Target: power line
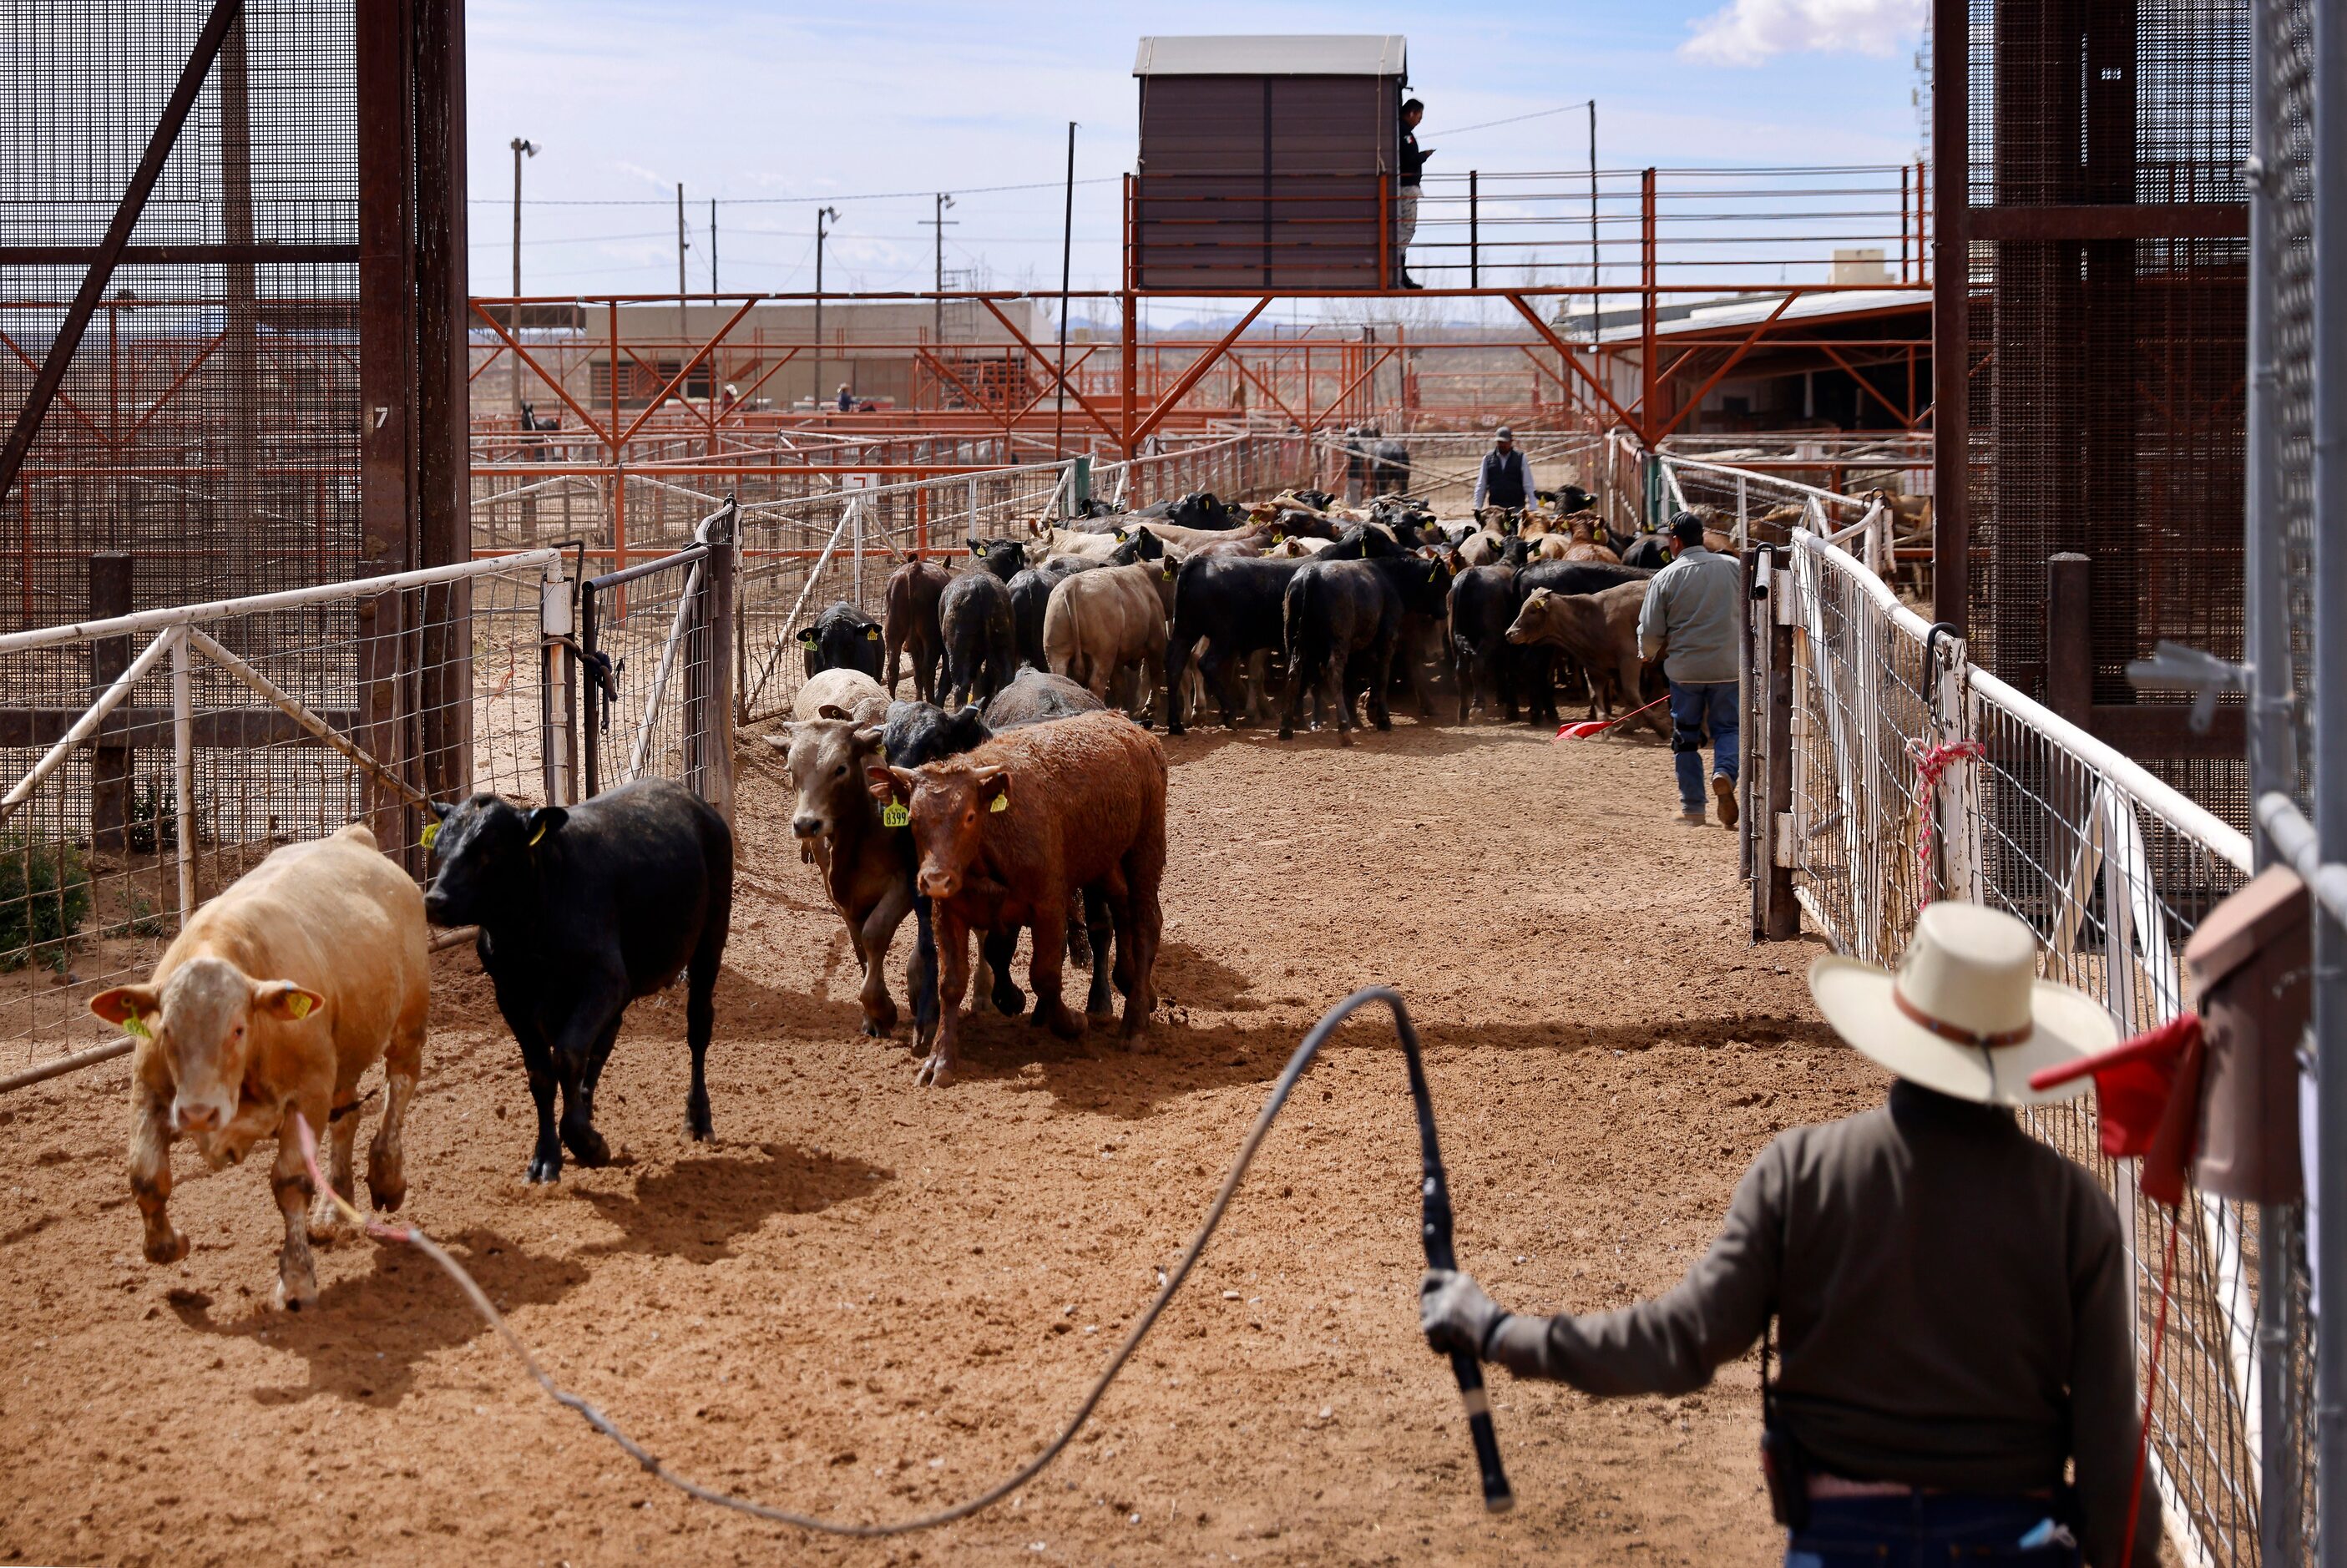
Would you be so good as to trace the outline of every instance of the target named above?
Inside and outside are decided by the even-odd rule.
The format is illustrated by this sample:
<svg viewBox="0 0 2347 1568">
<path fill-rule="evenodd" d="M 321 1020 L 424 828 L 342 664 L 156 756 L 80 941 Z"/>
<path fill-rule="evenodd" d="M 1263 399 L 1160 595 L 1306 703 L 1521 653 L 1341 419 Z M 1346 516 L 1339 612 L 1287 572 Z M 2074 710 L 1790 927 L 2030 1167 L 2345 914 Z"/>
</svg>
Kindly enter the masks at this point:
<svg viewBox="0 0 2347 1568">
<path fill-rule="evenodd" d="M 723 205 L 741 206 L 830 203 L 842 200 L 863 201 L 933 197 L 932 190 L 904 191 L 797 197 L 720 199 Z M 527 199 L 523 206 L 671 206 L 673 198 L 648 198 L 641 199 Z M 977 194 L 1040 190 L 1062 190 L 1064 181 L 1048 181 L 957 189 L 957 194 Z M 1119 182 L 1124 176 L 1119 175 L 1076 180 L 1078 185 L 1094 185 Z M 470 204 L 506 207 L 510 203 L 498 199 L 475 198 Z"/>
<path fill-rule="evenodd" d="M 1589 108 L 1594 100 L 1583 100 L 1543 110 L 1487 122 L 1482 122 L 1464 127 L 1446 128 L 1438 132 L 1428 132 L 1447 137 L 1582 110 Z"/>
</svg>

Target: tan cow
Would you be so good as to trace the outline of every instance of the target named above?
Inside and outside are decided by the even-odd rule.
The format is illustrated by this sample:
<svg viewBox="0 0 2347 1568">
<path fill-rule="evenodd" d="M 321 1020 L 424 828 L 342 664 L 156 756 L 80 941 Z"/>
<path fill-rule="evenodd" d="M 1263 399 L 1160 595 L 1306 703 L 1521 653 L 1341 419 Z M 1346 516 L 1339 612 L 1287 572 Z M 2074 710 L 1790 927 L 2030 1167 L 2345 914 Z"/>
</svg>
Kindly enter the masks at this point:
<svg viewBox="0 0 2347 1568">
<path fill-rule="evenodd" d="M 1595 718 L 1602 704 L 1606 717 L 1611 718 L 1617 697 L 1628 710 L 1640 706 L 1642 666 L 1636 624 L 1648 585 L 1644 580 L 1623 583 L 1594 594 L 1559 593 L 1539 587 L 1527 595 L 1505 638 L 1510 644 L 1545 643 L 1563 649 L 1587 672 L 1590 683 L 1590 717 Z M 1646 717 L 1658 733 L 1668 735 L 1669 725 L 1657 710 Z"/>
<path fill-rule="evenodd" d="M 406 1191 L 401 1127 L 417 1081 L 427 1019 L 429 975 L 422 892 L 355 824 L 324 840 L 282 846 L 193 915 L 145 984 L 117 987 L 90 999 L 91 1011 L 139 1037 L 134 1054 L 129 1182 L 144 1224 L 145 1255 L 159 1265 L 184 1257 L 189 1240 L 168 1222 L 171 1141 L 188 1136 L 214 1168 L 241 1163 L 256 1140 L 277 1137 L 272 1184 L 285 1224 L 277 1303 L 297 1309 L 317 1299 L 308 1212 L 313 1195 L 286 1112 L 296 1108 L 330 1147 L 329 1181 L 349 1200 L 360 1077 L 379 1060 L 386 1065 L 386 1105 L 370 1152 L 368 1187 L 376 1208 L 396 1210 Z"/>
<path fill-rule="evenodd" d="M 1092 560 L 1107 560 L 1121 545 L 1115 533 L 1089 533 L 1038 523 L 1029 524 L 1029 538 L 1024 540 L 1030 566 L 1055 557 L 1066 556 Z"/>
<path fill-rule="evenodd" d="M 1106 702 L 1123 706 L 1138 719 L 1143 717 L 1162 684 L 1167 630 L 1181 560 L 1171 553 L 1160 560 L 1088 570 L 1065 579 L 1052 589 L 1045 612 L 1043 648 L 1051 672 L 1074 679 Z M 1124 671 L 1136 666 L 1144 683 L 1137 692 L 1125 689 Z"/>
<path fill-rule="evenodd" d="M 887 692 L 875 678 L 855 670 L 835 667 L 808 679 L 794 699 L 793 718 L 801 721 L 846 716 L 874 723 L 885 718 L 889 701 Z M 825 712 L 825 708 L 837 708 L 838 713 Z"/>
</svg>

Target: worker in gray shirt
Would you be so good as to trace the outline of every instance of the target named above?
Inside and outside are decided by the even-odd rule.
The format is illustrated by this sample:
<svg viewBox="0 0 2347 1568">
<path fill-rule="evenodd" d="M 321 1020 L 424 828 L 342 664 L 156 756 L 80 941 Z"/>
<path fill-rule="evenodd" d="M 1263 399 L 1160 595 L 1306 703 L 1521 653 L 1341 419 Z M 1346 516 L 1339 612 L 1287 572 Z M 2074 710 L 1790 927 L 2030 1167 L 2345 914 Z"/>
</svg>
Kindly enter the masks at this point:
<svg viewBox="0 0 2347 1568">
<path fill-rule="evenodd" d="M 1819 956 L 1809 976 L 1818 1009 L 1848 1042 L 1897 1076 L 1882 1106 L 1837 1122 L 1788 1129 L 1764 1148 L 1737 1186 L 1723 1229 L 1677 1286 L 1659 1298 L 1592 1316 L 1511 1316 L 1463 1273 L 1429 1270 L 1421 1286 L 1421 1328 L 1436 1350 L 1474 1355 L 1522 1377 L 1562 1380 L 1594 1395 L 1682 1395 L 1701 1388 L 1773 1327 L 1781 1364 L 1762 1348 L 1763 1458 L 1773 1506 L 1788 1531 L 1787 1568 L 1980 1563 L 2157 1568 L 2161 1536 L 2154 1488 L 2133 1496 L 2138 1441 L 2130 1271 L 2116 1210 L 2095 1173 L 2023 1130 L 2010 1108 L 2068 1097 L 2084 1082 L 2034 1091 L 2031 1073 L 2109 1046 L 2119 1032 L 2102 1004 L 2068 986 L 2037 979 L 2034 934 L 2004 911 L 1942 900 L 1925 908 L 1896 975 L 1851 959 Z"/>
<path fill-rule="evenodd" d="M 1739 620 L 1743 592 L 1742 571 L 1737 560 L 1706 548 L 1704 523 L 1695 514 L 1682 511 L 1674 517 L 1672 528 L 1676 558 L 1650 580 L 1637 623 L 1641 657 L 1650 661 L 1660 656 L 1668 682 L 1674 758 L 1684 823 L 1699 827 L 1706 821 L 1701 750 L 1707 731 L 1713 749 L 1712 789 L 1721 824 L 1732 827 L 1737 822 Z"/>
</svg>

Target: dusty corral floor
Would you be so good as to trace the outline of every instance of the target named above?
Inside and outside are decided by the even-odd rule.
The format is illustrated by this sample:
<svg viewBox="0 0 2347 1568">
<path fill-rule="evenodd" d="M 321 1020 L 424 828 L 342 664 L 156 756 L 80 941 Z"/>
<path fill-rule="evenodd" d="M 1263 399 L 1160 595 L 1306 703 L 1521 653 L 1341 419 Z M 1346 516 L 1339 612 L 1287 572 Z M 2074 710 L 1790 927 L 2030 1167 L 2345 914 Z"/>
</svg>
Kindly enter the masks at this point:
<svg viewBox="0 0 2347 1568">
<path fill-rule="evenodd" d="M 855 1519 L 897 1516 L 969 1496 L 1026 1458 L 1063 1418 L 1194 1226 L 1276 1070 L 1319 1010 L 1358 983 L 1398 983 L 1424 1026 L 1466 1262 L 1508 1303 L 1592 1310 L 1667 1287 L 1708 1238 L 1738 1171 L 1776 1129 L 1871 1103 L 1881 1080 L 1818 1023 L 1800 980 L 1809 948 L 1747 948 L 1731 835 L 1675 824 L 1666 750 L 1650 738 L 1552 744 L 1522 728 L 1429 729 L 1406 721 L 1344 753 L 1327 737 L 1208 732 L 1175 742 L 1162 1015 L 1143 1054 L 1067 1047 L 989 1014 L 973 1026 L 966 1077 L 943 1091 L 916 1090 L 908 1051 L 856 1034 L 856 973 L 837 922 L 787 838 L 783 787 L 755 745 L 743 776 L 744 866 L 711 1068 L 717 1143 L 684 1142 L 682 998 L 639 1004 L 606 1077 L 601 1118 L 620 1163 L 526 1191 L 529 1113 L 518 1059 L 468 948 L 443 956 L 425 1087 L 410 1119 L 411 1214 L 463 1256 L 552 1370 L 684 1471 L 768 1501 Z M 149 1266 L 123 1174 L 126 1071 L 118 1063 L 0 1105 L 0 1559 L 49 1562 L 739 1562 L 1764 1563 L 1773 1540 L 1757 1471 L 1756 1365 L 1749 1357 L 1695 1398 L 1602 1402 L 1498 1376 L 1493 1404 L 1520 1508 L 1497 1522 L 1482 1514 L 1456 1389 L 1414 1332 L 1416 1147 L 1399 1056 L 1379 1027 L 1358 1022 L 1304 1082 L 1200 1269 L 1071 1453 L 1016 1501 L 945 1532 L 869 1545 L 807 1537 L 692 1502 L 658 1486 L 538 1390 L 423 1258 L 348 1239 L 320 1254 L 321 1309 L 291 1318 L 268 1307 L 279 1231 L 261 1164 L 212 1175 L 182 1145 L 174 1212 L 197 1248 L 182 1266 Z"/>
</svg>

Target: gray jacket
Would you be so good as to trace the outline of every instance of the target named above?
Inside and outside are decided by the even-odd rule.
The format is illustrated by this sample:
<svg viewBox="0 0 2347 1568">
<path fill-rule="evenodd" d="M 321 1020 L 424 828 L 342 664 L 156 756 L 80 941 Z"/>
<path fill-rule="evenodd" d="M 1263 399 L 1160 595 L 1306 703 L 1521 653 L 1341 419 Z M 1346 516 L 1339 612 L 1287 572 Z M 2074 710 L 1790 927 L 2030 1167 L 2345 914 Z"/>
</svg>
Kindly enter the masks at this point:
<svg viewBox="0 0 2347 1568">
<path fill-rule="evenodd" d="M 1739 643 L 1737 616 L 1743 592 L 1741 565 L 1735 559 L 1690 545 L 1650 580 L 1637 623 L 1641 657 L 1650 661 L 1661 652 L 1667 679 L 1679 683 L 1733 682 L 1739 679 Z"/>
</svg>

